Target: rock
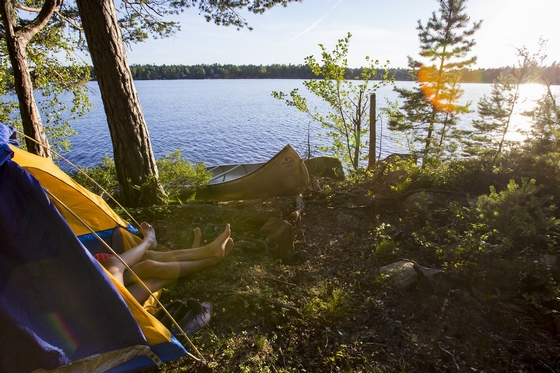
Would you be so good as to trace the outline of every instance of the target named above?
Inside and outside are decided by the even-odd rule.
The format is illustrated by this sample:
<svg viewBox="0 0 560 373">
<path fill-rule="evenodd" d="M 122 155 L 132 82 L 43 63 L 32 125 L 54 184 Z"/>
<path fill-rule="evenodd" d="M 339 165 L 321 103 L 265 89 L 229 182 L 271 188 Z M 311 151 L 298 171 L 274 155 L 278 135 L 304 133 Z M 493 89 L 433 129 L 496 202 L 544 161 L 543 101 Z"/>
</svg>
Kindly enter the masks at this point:
<svg viewBox="0 0 560 373">
<path fill-rule="evenodd" d="M 356 196 L 349 198 L 348 203 L 352 206 L 366 206 L 373 202 L 374 198 L 374 196 L 366 193 L 361 195 Z"/>
<path fill-rule="evenodd" d="M 467 305 L 472 307 L 476 307 L 480 306 L 480 304 L 472 295 L 465 291 L 460 289 L 455 289 L 451 290 L 451 296 L 455 299 Z"/>
<path fill-rule="evenodd" d="M 268 242 L 269 253 L 276 259 L 280 259 L 284 263 L 286 263 L 293 259 L 295 254 L 294 245 L 294 235 L 292 226 L 287 222 L 281 219 L 272 217 L 267 222 L 260 230 L 260 233 L 267 238 Z"/>
<path fill-rule="evenodd" d="M 560 257 L 557 255 L 545 255 L 541 258 L 541 262 L 550 270 L 552 277 L 556 282 L 560 281 Z"/>
<path fill-rule="evenodd" d="M 378 169 L 382 172 L 389 171 L 393 168 L 398 167 L 399 163 L 409 161 L 416 163 L 416 157 L 409 154 L 393 153 L 388 156 L 382 160 L 380 160 L 377 164 Z"/>
<path fill-rule="evenodd" d="M 394 199 L 383 196 L 385 195 L 379 194 L 374 194 L 367 206 L 371 210 L 375 211 L 380 208 L 387 207 L 393 204 L 394 204 Z"/>
<path fill-rule="evenodd" d="M 356 228 L 361 222 L 360 219 L 353 215 L 347 214 L 343 212 L 341 212 L 337 215 L 337 219 L 338 227 L 342 230 L 352 230 Z"/>
<path fill-rule="evenodd" d="M 451 279 L 448 273 L 442 270 L 431 268 L 425 267 L 415 263 L 414 265 L 414 269 L 418 275 L 419 280 L 426 290 L 433 294 L 440 295 L 444 295 L 448 293 L 451 287 Z"/>
<path fill-rule="evenodd" d="M 405 208 L 409 213 L 420 214 L 430 211 L 431 207 L 436 201 L 435 197 L 432 194 L 423 192 L 417 192 L 409 196 L 403 203 Z"/>
<path fill-rule="evenodd" d="M 391 186 L 395 186 L 403 182 L 407 179 L 409 175 L 407 171 L 403 170 L 397 170 L 389 172 L 384 182 L 385 185 Z"/>
<path fill-rule="evenodd" d="M 392 153 L 378 163 L 394 165 L 401 161 L 405 161 L 406 160 L 416 162 L 416 157 L 410 154 L 404 153 Z"/>
<path fill-rule="evenodd" d="M 378 269 L 378 274 L 383 276 L 387 278 L 388 283 L 393 287 L 404 290 L 414 284 L 418 281 L 418 276 L 414 268 L 414 263 L 407 261 L 402 261 L 396 262 Z"/>
<path fill-rule="evenodd" d="M 309 159 L 304 161 L 308 170 L 311 175 L 322 177 L 327 177 L 338 180 L 345 180 L 345 175 L 342 166 L 341 162 L 336 158 L 323 156 Z"/>
</svg>

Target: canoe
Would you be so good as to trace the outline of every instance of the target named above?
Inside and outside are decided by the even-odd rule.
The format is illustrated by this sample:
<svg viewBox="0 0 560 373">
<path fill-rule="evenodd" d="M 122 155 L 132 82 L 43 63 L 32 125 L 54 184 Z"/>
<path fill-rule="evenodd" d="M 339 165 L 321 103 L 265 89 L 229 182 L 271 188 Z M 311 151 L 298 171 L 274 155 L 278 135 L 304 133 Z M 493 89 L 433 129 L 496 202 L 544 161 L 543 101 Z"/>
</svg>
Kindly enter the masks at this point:
<svg viewBox="0 0 560 373">
<path fill-rule="evenodd" d="M 267 162 L 251 164 L 234 164 L 211 167 L 206 169 L 213 174 L 209 184 L 197 191 L 195 199 L 202 201 L 224 201 L 271 198 L 272 197 L 296 195 L 303 192 L 310 183 L 309 175 L 306 165 L 293 148 L 289 144 Z"/>
</svg>

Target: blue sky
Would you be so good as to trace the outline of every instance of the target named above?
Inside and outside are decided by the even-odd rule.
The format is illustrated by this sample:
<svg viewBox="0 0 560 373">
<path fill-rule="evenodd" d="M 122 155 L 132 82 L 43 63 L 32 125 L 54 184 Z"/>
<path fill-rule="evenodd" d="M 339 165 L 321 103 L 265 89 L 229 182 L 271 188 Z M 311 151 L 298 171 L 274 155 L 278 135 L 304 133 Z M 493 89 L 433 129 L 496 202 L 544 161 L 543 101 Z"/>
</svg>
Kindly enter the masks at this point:
<svg viewBox="0 0 560 373">
<path fill-rule="evenodd" d="M 150 40 L 143 43 L 132 45 L 128 52 L 129 64 L 181 64 L 190 65 L 202 63 L 239 64 L 303 64 L 305 56 L 320 55 L 319 43 L 332 50 L 338 40 L 351 31 L 349 58 L 350 67 L 364 66 L 366 55 L 381 61 L 390 60 L 390 67 L 407 67 L 407 55 L 418 58 L 419 44 L 416 28 L 419 19 L 424 25 L 432 13 L 440 8 L 437 0 L 304 0 L 297 3 L 271 9 L 261 15 L 254 15 L 241 11 L 254 31 L 243 29 L 238 31 L 233 27 L 218 26 L 206 22 L 196 9 L 190 9 L 174 19 L 181 23 L 181 31 L 169 39 Z M 487 68 L 511 65 L 517 61 L 516 48 L 526 46 L 532 51 L 537 51 L 539 36 L 548 40 L 546 65 L 556 61 L 560 62 L 560 28 L 558 21 L 560 14 L 560 0 L 468 0 L 467 11 L 472 21 L 483 19 L 482 28 L 474 35 L 477 42 L 472 54 L 478 57 L 478 66 Z"/>
</svg>

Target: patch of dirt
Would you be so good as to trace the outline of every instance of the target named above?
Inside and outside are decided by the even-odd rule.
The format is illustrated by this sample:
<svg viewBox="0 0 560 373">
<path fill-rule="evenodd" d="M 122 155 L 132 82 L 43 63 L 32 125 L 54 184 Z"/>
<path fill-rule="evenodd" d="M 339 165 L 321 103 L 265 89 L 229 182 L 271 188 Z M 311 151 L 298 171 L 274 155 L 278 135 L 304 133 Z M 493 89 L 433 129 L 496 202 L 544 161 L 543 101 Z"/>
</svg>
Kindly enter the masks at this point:
<svg viewBox="0 0 560 373">
<path fill-rule="evenodd" d="M 193 227 L 200 226 L 205 241 L 210 242 L 230 221 L 236 246 L 232 253 L 219 264 L 182 279 L 164 293 L 162 300 L 193 298 L 213 304 L 212 322 L 191 339 L 197 350 L 191 348 L 190 353 L 203 356 L 204 363 L 188 356 L 166 364 L 163 371 L 170 372 L 496 372 L 560 372 L 560 341 L 554 330 L 529 310 L 514 302 L 476 299 L 458 281 L 444 294 L 435 294 L 417 284 L 404 288 L 396 287 L 379 275 L 378 268 L 403 259 L 414 261 L 429 267 L 435 265 L 409 248 L 387 256 L 376 252 L 375 229 L 381 223 L 398 225 L 403 213 L 390 204 L 360 207 L 352 203 L 353 191 L 307 192 L 303 199 L 305 206 L 301 218 L 293 222 L 296 256 L 285 264 L 270 255 L 260 229 L 271 217 L 287 219 L 296 208 L 296 198 L 278 198 L 269 200 L 175 206 L 142 212 L 138 218 L 152 222 L 158 235 L 158 242 L 174 249 L 190 247 Z"/>
</svg>

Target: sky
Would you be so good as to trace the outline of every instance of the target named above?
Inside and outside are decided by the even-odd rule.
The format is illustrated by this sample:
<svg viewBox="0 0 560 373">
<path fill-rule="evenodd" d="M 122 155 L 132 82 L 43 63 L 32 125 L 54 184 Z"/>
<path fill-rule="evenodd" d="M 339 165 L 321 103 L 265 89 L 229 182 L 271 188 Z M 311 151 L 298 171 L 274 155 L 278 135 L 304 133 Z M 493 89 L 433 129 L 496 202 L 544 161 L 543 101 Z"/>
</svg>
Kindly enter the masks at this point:
<svg viewBox="0 0 560 373">
<path fill-rule="evenodd" d="M 128 47 L 128 64 L 181 64 L 185 65 L 204 64 L 266 65 L 275 64 L 304 64 L 304 58 L 311 55 L 320 57 L 321 50 L 318 44 L 322 44 L 331 52 L 339 39 L 344 38 L 349 31 L 352 35 L 349 45 L 349 67 L 365 66 L 365 56 L 384 62 L 389 60 L 392 68 L 407 67 L 407 55 L 418 59 L 419 41 L 416 28 L 419 20 L 425 25 L 431 14 L 439 9 L 439 2 L 435 0 L 302 0 L 284 7 L 275 7 L 260 15 L 254 15 L 245 11 L 240 12 L 254 30 L 218 26 L 207 22 L 197 9 L 193 8 L 172 19 L 180 23 L 182 29 L 169 39 L 150 40 Z M 467 0 L 466 11 L 472 22 L 483 19 L 482 27 L 474 36 L 477 43 L 470 54 L 478 58 L 476 67 L 491 68 L 512 65 L 517 63 L 516 48 L 527 47 L 529 51 L 537 51 L 539 38 L 547 39 L 545 65 L 560 60 L 560 22 L 560 0 Z"/>
</svg>

